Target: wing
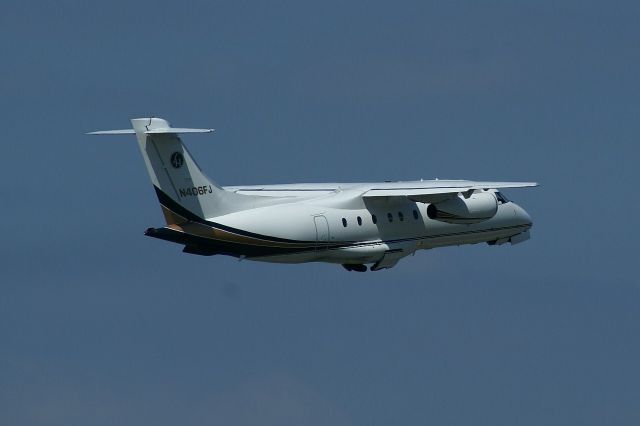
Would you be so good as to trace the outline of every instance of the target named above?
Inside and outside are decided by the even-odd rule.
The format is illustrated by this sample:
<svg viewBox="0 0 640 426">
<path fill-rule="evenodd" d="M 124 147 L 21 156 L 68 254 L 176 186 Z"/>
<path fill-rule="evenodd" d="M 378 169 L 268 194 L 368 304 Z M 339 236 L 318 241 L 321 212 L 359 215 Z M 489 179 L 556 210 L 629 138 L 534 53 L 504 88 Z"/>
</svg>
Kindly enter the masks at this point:
<svg viewBox="0 0 640 426">
<path fill-rule="evenodd" d="M 410 181 L 371 183 L 311 183 L 235 186 L 227 186 L 223 189 L 241 194 L 277 197 L 315 197 L 325 195 L 342 190 L 352 190 L 360 192 L 363 198 L 398 197 L 406 197 L 416 201 L 432 203 L 447 199 L 459 193 L 480 189 L 516 188 L 537 186 L 537 183 L 529 182 L 479 182 L 463 180 L 424 180 L 420 181 Z"/>
<path fill-rule="evenodd" d="M 267 197 L 316 197 L 332 193 L 345 184 L 333 183 L 300 183 L 296 184 L 255 185 L 235 186 L 224 186 L 225 190 L 245 195 L 255 195 Z"/>
<path fill-rule="evenodd" d="M 484 189 L 519 188 L 539 186 L 534 182 L 483 182 L 467 181 L 436 180 L 432 181 L 400 182 L 391 182 L 382 184 L 371 188 L 362 195 L 363 198 L 396 197 L 406 197 L 414 201 L 429 203 L 439 202 L 452 197 L 460 193 L 470 193 L 474 190 Z"/>
</svg>

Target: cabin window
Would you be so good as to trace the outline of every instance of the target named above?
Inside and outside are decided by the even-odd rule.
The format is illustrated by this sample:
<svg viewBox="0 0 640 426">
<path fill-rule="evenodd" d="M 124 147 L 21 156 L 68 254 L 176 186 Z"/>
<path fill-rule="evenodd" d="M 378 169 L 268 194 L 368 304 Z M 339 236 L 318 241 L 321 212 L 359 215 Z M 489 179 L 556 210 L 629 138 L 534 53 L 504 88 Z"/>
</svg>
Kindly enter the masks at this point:
<svg viewBox="0 0 640 426">
<path fill-rule="evenodd" d="M 415 208 L 413 211 L 414 220 L 415 219 L 417 220 L 419 217 L 418 211 Z"/>
<path fill-rule="evenodd" d="M 347 227 L 347 222 L 346 218 L 342 218 L 342 221 L 343 227 Z"/>
<path fill-rule="evenodd" d="M 373 224 L 376 224 L 377 222 L 377 218 L 375 214 L 372 214 L 372 220 Z"/>
<path fill-rule="evenodd" d="M 404 220 L 404 216 L 402 212 L 398 212 L 398 216 L 400 221 L 403 221 Z"/>
<path fill-rule="evenodd" d="M 362 220 L 360 216 L 357 217 L 357 222 L 359 226 L 362 226 Z"/>
<path fill-rule="evenodd" d="M 387 215 L 388 219 L 389 222 L 393 222 L 393 217 L 392 213 L 388 213 Z"/>
</svg>

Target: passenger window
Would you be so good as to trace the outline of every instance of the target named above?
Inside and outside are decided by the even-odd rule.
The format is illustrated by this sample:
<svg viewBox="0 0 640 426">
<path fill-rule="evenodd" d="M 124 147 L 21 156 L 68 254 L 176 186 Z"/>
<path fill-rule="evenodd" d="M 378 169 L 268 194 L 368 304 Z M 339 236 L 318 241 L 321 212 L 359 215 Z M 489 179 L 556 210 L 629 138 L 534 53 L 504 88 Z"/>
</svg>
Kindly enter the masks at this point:
<svg viewBox="0 0 640 426">
<path fill-rule="evenodd" d="M 387 214 L 388 220 L 389 222 L 393 222 L 393 217 L 391 213 L 389 213 Z"/>
<path fill-rule="evenodd" d="M 347 227 L 347 222 L 346 218 L 342 218 L 342 221 L 343 227 Z"/>
<path fill-rule="evenodd" d="M 414 220 L 415 219 L 417 220 L 419 217 L 418 211 L 415 208 L 413 211 Z"/>
<path fill-rule="evenodd" d="M 404 217 L 402 212 L 398 212 L 399 220 L 402 221 L 404 220 Z"/>
<path fill-rule="evenodd" d="M 362 220 L 360 216 L 358 216 L 357 219 L 358 225 L 361 226 L 362 226 Z"/>
<path fill-rule="evenodd" d="M 375 214 L 372 214 L 372 220 L 373 224 L 376 224 L 377 222 L 377 218 Z"/>
</svg>

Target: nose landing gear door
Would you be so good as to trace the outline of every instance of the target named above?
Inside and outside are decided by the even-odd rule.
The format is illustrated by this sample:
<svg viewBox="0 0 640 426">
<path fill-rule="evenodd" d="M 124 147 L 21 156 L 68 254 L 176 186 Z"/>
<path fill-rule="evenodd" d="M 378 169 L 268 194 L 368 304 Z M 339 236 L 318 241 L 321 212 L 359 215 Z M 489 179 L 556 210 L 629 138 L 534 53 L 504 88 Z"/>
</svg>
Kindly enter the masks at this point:
<svg viewBox="0 0 640 426">
<path fill-rule="evenodd" d="M 328 222 L 325 216 L 321 215 L 316 215 L 318 216 L 314 216 L 314 221 L 316 232 L 316 243 L 315 247 L 316 251 L 321 250 L 325 248 L 329 242 L 329 229 Z"/>
</svg>

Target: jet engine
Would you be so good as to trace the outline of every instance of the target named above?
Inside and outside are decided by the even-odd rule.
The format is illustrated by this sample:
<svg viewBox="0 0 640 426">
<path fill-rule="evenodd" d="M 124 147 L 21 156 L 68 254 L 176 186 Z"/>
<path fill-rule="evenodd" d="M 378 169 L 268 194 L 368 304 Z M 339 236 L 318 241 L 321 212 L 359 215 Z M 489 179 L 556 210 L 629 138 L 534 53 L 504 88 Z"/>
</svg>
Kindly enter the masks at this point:
<svg viewBox="0 0 640 426">
<path fill-rule="evenodd" d="M 427 208 L 427 214 L 430 219 L 451 223 L 463 224 L 476 223 L 492 218 L 496 214 L 498 207 L 498 202 L 494 192 L 474 192 L 468 197 L 459 195 L 441 202 L 430 204 Z"/>
</svg>

